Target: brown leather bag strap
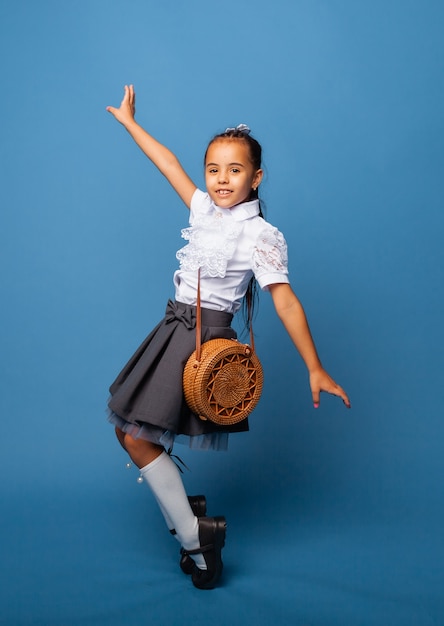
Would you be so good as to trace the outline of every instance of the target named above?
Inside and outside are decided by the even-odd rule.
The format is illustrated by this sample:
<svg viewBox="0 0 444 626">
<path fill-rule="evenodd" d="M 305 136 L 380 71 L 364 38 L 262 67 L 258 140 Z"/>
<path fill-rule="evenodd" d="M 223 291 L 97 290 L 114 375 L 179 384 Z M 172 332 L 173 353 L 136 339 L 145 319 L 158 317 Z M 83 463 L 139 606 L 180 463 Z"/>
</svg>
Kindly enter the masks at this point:
<svg viewBox="0 0 444 626">
<path fill-rule="evenodd" d="M 202 335 L 201 312 L 200 278 L 200 267 L 198 270 L 197 295 L 196 318 L 196 360 L 200 363 L 201 355 Z M 250 343 L 251 351 L 254 352 L 255 351 L 254 342 L 254 337 L 252 325 L 252 314 L 251 310 L 252 306 L 251 300 L 251 296 L 249 293 L 247 296 L 248 320 L 250 332 Z"/>
<path fill-rule="evenodd" d="M 200 266 L 198 272 L 197 295 L 196 320 L 196 360 L 200 363 L 201 355 L 201 309 L 200 286 Z"/>
<path fill-rule="evenodd" d="M 255 349 L 254 342 L 254 337 L 252 325 L 252 306 L 251 297 L 252 297 L 250 292 L 248 292 L 247 297 L 248 320 L 248 321 L 250 333 L 250 344 L 251 350 L 254 354 Z"/>
</svg>

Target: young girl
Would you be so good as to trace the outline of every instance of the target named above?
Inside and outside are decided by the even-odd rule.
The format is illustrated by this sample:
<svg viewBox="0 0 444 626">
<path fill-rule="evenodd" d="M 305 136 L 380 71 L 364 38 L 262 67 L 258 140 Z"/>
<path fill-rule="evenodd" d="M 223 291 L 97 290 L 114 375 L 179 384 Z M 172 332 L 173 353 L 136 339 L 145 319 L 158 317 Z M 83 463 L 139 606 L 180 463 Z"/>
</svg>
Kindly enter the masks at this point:
<svg viewBox="0 0 444 626">
<path fill-rule="evenodd" d="M 256 280 L 261 288 L 270 292 L 277 313 L 307 367 L 314 406 L 318 408 L 321 390 L 339 396 L 348 408 L 351 404 L 344 390 L 335 383 L 321 365 L 302 306 L 290 286 L 288 277 L 286 244 L 282 234 L 263 219 L 257 192 L 263 175 L 261 167 L 261 147 L 244 124 L 213 137 L 205 155 L 205 172 L 206 192 L 199 190 L 183 169 L 175 155 L 135 122 L 135 94 L 133 86 L 125 86 L 123 99 L 119 108 L 107 107 L 108 111 L 124 126 L 136 143 L 166 178 L 190 210 L 190 227 L 181 232 L 188 244 L 177 253 L 181 268 L 174 273 L 175 300 L 168 302 L 165 317 L 148 336 L 110 387 L 110 420 L 115 426 L 118 440 L 140 470 L 141 476 L 151 488 L 169 528 L 181 544 L 181 567 L 198 589 L 212 589 L 218 581 L 222 570 L 221 549 L 225 545 L 225 517 L 206 517 L 206 502 L 203 496 L 187 497 L 179 472 L 170 455 L 176 437 L 186 438 L 192 448 L 226 449 L 228 432 L 248 430 L 247 420 L 229 427 L 222 427 L 199 419 L 186 405 L 182 390 L 182 376 L 185 363 L 195 348 L 195 316 L 198 267 L 201 274 L 202 332 L 203 342 L 217 337 L 235 338 L 236 334 L 230 325 L 233 315 L 240 307 L 247 291 L 251 294 Z"/>
</svg>

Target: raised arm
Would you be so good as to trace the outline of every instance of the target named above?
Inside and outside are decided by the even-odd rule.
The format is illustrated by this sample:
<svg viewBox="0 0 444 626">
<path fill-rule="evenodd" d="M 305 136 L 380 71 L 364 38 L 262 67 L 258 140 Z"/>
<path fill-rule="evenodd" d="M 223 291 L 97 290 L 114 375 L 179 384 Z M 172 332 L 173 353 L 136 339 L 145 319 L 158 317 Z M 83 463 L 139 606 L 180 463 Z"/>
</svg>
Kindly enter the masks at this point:
<svg viewBox="0 0 444 626">
<path fill-rule="evenodd" d="M 134 87 L 125 85 L 124 90 L 124 96 L 119 108 L 109 106 L 105 109 L 112 114 L 125 128 L 144 153 L 167 179 L 189 209 L 196 186 L 186 173 L 176 156 L 166 147 L 145 131 L 135 120 L 135 94 Z"/>
<path fill-rule="evenodd" d="M 275 308 L 277 313 L 308 369 L 314 407 L 318 408 L 320 400 L 320 392 L 324 391 L 342 398 L 345 405 L 350 408 L 350 402 L 346 393 L 328 374 L 323 368 L 316 349 L 308 324 L 306 316 L 302 306 L 289 284 L 282 284 L 269 285 Z"/>
</svg>

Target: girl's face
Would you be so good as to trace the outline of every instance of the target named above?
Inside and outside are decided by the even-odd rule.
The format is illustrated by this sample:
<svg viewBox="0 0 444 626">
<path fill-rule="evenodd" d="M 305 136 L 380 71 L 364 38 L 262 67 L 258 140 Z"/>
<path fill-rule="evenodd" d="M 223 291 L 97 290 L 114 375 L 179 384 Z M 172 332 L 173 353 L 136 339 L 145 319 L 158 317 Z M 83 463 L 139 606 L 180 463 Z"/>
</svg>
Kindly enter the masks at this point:
<svg viewBox="0 0 444 626">
<path fill-rule="evenodd" d="M 249 147 L 244 141 L 238 139 L 223 138 L 212 141 L 207 151 L 205 167 L 205 178 L 207 191 L 215 204 L 222 208 L 231 208 L 249 199 L 251 190 L 258 187 L 262 179 L 262 170 L 255 170 L 250 160 Z"/>
</svg>

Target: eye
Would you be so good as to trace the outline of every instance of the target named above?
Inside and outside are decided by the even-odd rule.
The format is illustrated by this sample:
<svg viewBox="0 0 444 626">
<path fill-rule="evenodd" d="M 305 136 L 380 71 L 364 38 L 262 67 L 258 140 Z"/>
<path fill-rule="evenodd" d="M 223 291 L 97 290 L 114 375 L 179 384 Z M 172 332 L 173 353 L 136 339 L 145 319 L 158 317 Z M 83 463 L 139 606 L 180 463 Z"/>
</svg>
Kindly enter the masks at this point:
<svg viewBox="0 0 444 626">
<path fill-rule="evenodd" d="M 238 173 L 241 171 L 237 168 L 232 168 L 231 171 L 233 173 Z"/>
<path fill-rule="evenodd" d="M 212 174 L 217 173 L 217 168 L 211 167 L 213 168 L 209 168 L 208 170 L 208 173 Z"/>
</svg>

